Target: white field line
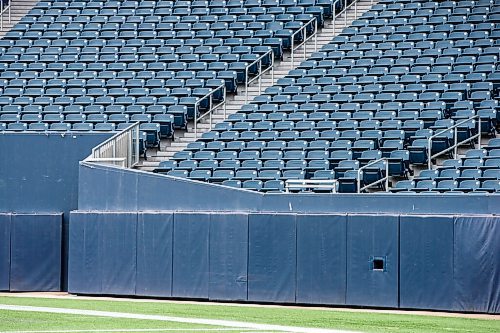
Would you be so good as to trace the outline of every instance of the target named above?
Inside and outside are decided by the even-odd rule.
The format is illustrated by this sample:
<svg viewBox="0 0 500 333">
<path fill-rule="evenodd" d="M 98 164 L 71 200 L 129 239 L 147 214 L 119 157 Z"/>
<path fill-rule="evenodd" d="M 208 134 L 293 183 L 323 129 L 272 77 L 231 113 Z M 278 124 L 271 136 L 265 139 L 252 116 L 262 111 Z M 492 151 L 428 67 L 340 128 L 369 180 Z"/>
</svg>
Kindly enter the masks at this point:
<svg viewBox="0 0 500 333">
<path fill-rule="evenodd" d="M 113 332 L 157 332 L 178 331 L 187 332 L 204 331 L 202 332 L 211 331 L 236 331 L 239 329 L 233 328 L 167 328 L 163 329 L 106 329 L 84 330 L 44 330 L 22 331 L 0 331 L 0 333 L 93 333 L 102 332 L 106 333 Z M 265 333 L 264 331 L 258 331 L 258 333 Z M 243 332 L 246 333 L 252 333 L 250 332 Z"/>
<path fill-rule="evenodd" d="M 102 311 L 44 307 L 26 306 L 8 305 L 0 304 L 0 310 L 53 313 L 102 317 L 121 318 L 148 320 L 165 321 L 183 323 L 206 325 L 219 326 L 231 328 L 242 328 L 248 330 L 261 330 L 287 332 L 300 333 L 354 333 L 351 331 L 345 331 L 314 328 L 295 327 L 289 326 L 263 324 L 234 321 L 210 319 L 175 317 L 167 316 L 126 313 Z"/>
</svg>

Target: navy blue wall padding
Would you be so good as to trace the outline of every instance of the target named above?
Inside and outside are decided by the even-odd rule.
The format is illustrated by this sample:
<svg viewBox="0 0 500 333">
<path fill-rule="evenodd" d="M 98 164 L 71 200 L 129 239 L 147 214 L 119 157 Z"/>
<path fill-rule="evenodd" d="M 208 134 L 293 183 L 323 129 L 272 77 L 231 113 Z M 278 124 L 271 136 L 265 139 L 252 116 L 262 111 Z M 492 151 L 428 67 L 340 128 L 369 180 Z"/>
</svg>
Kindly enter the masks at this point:
<svg viewBox="0 0 500 333">
<path fill-rule="evenodd" d="M 441 194 L 437 196 L 433 194 L 421 194 L 417 196 L 410 194 L 398 194 L 387 199 L 387 193 L 374 193 L 369 195 L 351 194 L 334 195 L 324 194 L 310 194 L 262 193 L 185 179 L 181 179 L 158 174 L 141 172 L 131 169 L 121 169 L 109 166 L 91 164 L 83 162 L 80 167 L 80 184 L 78 196 L 78 209 L 84 211 L 179 211 L 279 213 L 290 214 L 294 213 L 315 214 L 412 214 L 419 215 L 442 214 L 454 215 L 459 214 L 500 214 L 497 195 L 482 194 L 472 195 Z"/>
<path fill-rule="evenodd" d="M 345 304 L 346 282 L 346 232 L 347 216 L 343 215 L 296 215 L 297 227 L 297 293 L 296 297 L 297 303 L 324 304 Z"/>
<path fill-rule="evenodd" d="M 10 245 L 11 223 L 11 218 L 10 214 L 0 214 L 0 291 L 9 291 L 10 264 Z"/>
<path fill-rule="evenodd" d="M 248 280 L 248 300 L 253 301 L 280 302 L 295 302 L 296 278 L 296 226 L 295 215 L 277 214 L 249 214 L 249 257 Z"/>
<path fill-rule="evenodd" d="M 398 243 L 399 235 L 399 217 L 387 215 L 349 215 L 347 229 L 347 285 L 346 304 L 351 305 L 390 307 L 398 307 L 398 277 L 399 269 L 398 265 L 399 259 Z M 373 269 L 373 259 L 384 260 L 384 270 L 378 270 Z"/>
<path fill-rule="evenodd" d="M 85 158 L 91 153 L 91 149 L 111 136 L 114 133 L 73 133 L 69 134 L 51 133 L 23 133 L 1 133 L 0 138 L 0 151 L 5 158 L 0 158 L 0 212 L 33 213 L 45 212 L 58 213 L 63 212 L 62 245 L 62 289 L 66 290 L 68 238 L 68 227 L 70 211 L 78 208 L 79 175 L 79 162 Z"/>
<path fill-rule="evenodd" d="M 452 309 L 454 295 L 453 282 L 453 226 L 454 218 L 450 216 L 400 216 L 400 308 L 410 308 L 444 310 Z"/>
<path fill-rule="evenodd" d="M 123 295 L 131 295 L 135 293 L 136 272 L 137 218 L 137 213 L 109 213 L 99 216 L 99 228 L 101 232 L 99 242 L 99 254 L 101 258 L 102 286 L 102 293 L 106 294 Z"/>
<path fill-rule="evenodd" d="M 68 273 L 68 292 L 75 293 L 100 294 L 102 291 L 101 283 L 102 277 L 102 273 L 101 269 L 102 265 L 100 253 L 100 233 L 99 228 L 100 220 L 97 218 L 103 214 L 81 213 L 76 213 L 72 212 L 70 217 L 69 232 Z"/>
<path fill-rule="evenodd" d="M 455 221 L 454 238 L 454 278 L 456 294 L 456 300 L 455 309 L 461 311 L 500 313 L 500 216 L 492 217 L 478 217 L 457 217 Z"/>
<path fill-rule="evenodd" d="M 210 221 L 210 267 L 209 290 L 209 298 L 212 300 L 247 300 L 247 294 L 248 235 L 248 214 L 212 214 Z"/>
<path fill-rule="evenodd" d="M 61 238 L 62 218 L 62 214 L 46 215 L 17 215 L 13 214 L 11 217 L 11 258 L 10 291 L 60 291 L 61 283 Z"/>
<path fill-rule="evenodd" d="M 172 281 L 173 225 L 173 213 L 139 213 L 138 217 L 137 238 L 137 270 L 136 295 L 147 296 L 156 296 L 167 297 L 172 295 Z"/>
<path fill-rule="evenodd" d="M 177 297 L 202 298 L 208 298 L 209 264 L 209 238 L 210 214 L 190 213 L 176 213 L 174 217 L 174 228 L 173 275 L 172 296 Z"/>
</svg>

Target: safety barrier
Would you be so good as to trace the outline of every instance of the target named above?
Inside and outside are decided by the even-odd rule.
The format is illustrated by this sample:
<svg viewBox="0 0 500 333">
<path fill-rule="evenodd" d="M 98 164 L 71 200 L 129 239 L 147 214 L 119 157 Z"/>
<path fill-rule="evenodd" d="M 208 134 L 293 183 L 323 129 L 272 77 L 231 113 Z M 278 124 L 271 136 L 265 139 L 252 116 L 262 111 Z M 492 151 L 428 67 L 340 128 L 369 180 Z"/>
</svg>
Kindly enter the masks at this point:
<svg viewBox="0 0 500 333">
<path fill-rule="evenodd" d="M 11 2 L 9 1 L 7 5 L 4 5 L 3 1 L 0 1 L 0 31 L 3 31 L 4 29 L 4 19 L 3 17 L 6 12 L 8 13 L 8 20 L 10 24 L 11 22 Z"/>
<path fill-rule="evenodd" d="M 388 192 L 389 186 L 389 172 L 388 167 L 389 169 L 389 164 L 386 158 L 382 158 L 371 162 L 364 166 L 359 168 L 357 171 L 357 192 L 360 193 L 369 188 L 379 184 L 384 183 L 385 188 L 383 189 L 387 192 Z M 385 176 L 382 178 L 378 180 L 361 187 L 361 179 L 362 171 L 367 168 L 381 162 L 384 164 L 385 168 Z"/>
<path fill-rule="evenodd" d="M 359 0 L 354 1 L 348 5 L 347 0 L 343 0 L 344 1 L 344 5 L 338 13 L 336 13 L 336 9 L 337 3 L 342 3 L 342 0 L 335 0 L 332 6 L 332 10 L 333 16 L 332 15 L 333 34 L 335 34 L 336 22 L 337 15 L 340 19 L 343 12 L 344 14 L 345 12 L 344 21 L 344 27 L 348 26 L 347 25 L 347 9 L 348 9 L 352 6 L 354 6 L 354 19 L 357 19 L 358 15 L 357 14 L 357 4 Z M 373 4 L 373 0 L 371 2 L 372 6 Z"/>
<path fill-rule="evenodd" d="M 249 86 L 256 80 L 258 80 L 258 88 L 259 86 L 258 94 L 262 94 L 262 76 L 266 73 L 271 71 L 272 81 L 274 84 L 274 54 L 272 50 L 270 50 L 263 54 L 251 63 L 246 66 L 245 71 L 245 104 L 249 103 L 248 102 L 248 98 Z M 258 66 L 259 70 L 257 75 L 251 78 L 250 77 L 250 69 L 254 66 Z M 263 69 L 263 59 L 269 58 L 271 62 L 269 66 Z"/>
<path fill-rule="evenodd" d="M 433 135 L 428 138 L 428 143 L 427 147 L 428 155 L 428 169 L 432 169 L 432 160 L 452 150 L 454 151 L 454 158 L 457 158 L 458 152 L 458 146 L 476 139 L 478 137 L 478 148 L 481 148 L 481 121 L 480 116 L 477 115 L 461 121 L 448 128 L 441 131 Z M 451 130 L 454 130 L 454 144 L 450 147 L 433 155 L 432 155 L 432 140 L 437 137 Z M 477 124 L 477 133 L 466 139 L 458 142 L 458 134 L 457 130 L 459 126 L 464 124 L 468 122 L 473 122 L 476 118 L 478 119 Z"/>
<path fill-rule="evenodd" d="M 195 113 L 194 122 L 194 127 L 195 137 L 198 133 L 198 122 L 208 115 L 209 119 L 210 129 L 212 126 L 212 118 L 213 112 L 217 109 L 222 106 L 223 108 L 223 114 L 226 119 L 226 88 L 224 84 L 214 89 L 209 93 L 202 97 L 198 99 L 194 106 L 194 115 Z M 197 112 L 199 105 L 208 99 L 209 103 L 208 111 L 207 111 L 199 116 L 198 117 Z M 213 100 L 214 94 L 219 91 L 222 91 L 223 98 L 221 102 L 215 105 L 214 104 L 214 98 Z"/>
<path fill-rule="evenodd" d="M 330 180 L 324 179 L 325 180 L 303 179 L 289 179 L 285 181 L 285 191 L 288 193 L 295 190 L 312 189 L 320 189 L 331 190 L 332 193 L 336 193 L 338 181 L 334 179 Z"/>
<path fill-rule="evenodd" d="M 92 154 L 83 161 L 87 162 L 100 163 L 115 165 L 125 168 L 132 168 L 139 162 L 140 154 L 140 142 L 139 135 L 140 131 L 139 127 L 140 123 L 136 122 L 128 127 L 92 149 Z"/>
<path fill-rule="evenodd" d="M 307 43 L 310 39 L 314 38 L 314 51 L 318 50 L 317 49 L 317 34 L 318 30 L 317 23 L 317 19 L 313 18 L 292 34 L 291 39 L 291 69 L 295 68 L 294 62 L 296 50 L 303 46 L 303 59 L 306 60 L 307 58 Z M 303 34 L 303 39 L 298 45 L 294 45 L 295 43 L 295 39 L 298 34 Z M 308 31 L 311 26 L 314 27 L 312 32 L 308 37 Z"/>
</svg>

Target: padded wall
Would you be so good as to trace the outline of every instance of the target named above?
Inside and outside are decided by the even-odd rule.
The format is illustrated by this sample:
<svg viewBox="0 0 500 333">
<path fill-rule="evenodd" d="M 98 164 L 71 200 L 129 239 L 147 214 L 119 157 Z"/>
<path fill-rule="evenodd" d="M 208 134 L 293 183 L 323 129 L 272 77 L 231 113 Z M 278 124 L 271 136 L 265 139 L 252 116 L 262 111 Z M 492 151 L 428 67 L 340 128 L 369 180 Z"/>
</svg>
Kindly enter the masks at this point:
<svg viewBox="0 0 500 333">
<path fill-rule="evenodd" d="M 103 214 L 83 213 L 73 213 L 72 211 L 70 218 L 69 232 L 68 273 L 68 291 L 72 293 L 101 294 L 102 290 L 101 286 L 102 274 L 100 268 L 102 264 L 100 253 L 102 251 L 100 245 L 99 216 Z"/>
<path fill-rule="evenodd" d="M 173 221 L 174 217 L 173 213 L 139 213 L 138 217 L 137 236 L 137 272 L 136 295 L 147 296 L 156 296 L 167 297 L 172 295 L 172 269 L 173 237 Z"/>
<path fill-rule="evenodd" d="M 398 249 L 399 227 L 399 217 L 387 215 L 349 215 L 347 229 L 347 283 L 346 304 L 355 305 L 389 307 L 398 307 L 398 271 L 399 253 Z M 376 269 L 376 260 L 383 265 L 383 269 Z"/>
<path fill-rule="evenodd" d="M 11 214 L 0 214 L 0 291 L 9 291 L 10 264 L 10 245 L 11 223 Z"/>
<path fill-rule="evenodd" d="M 248 282 L 248 300 L 253 301 L 276 302 L 280 303 L 287 302 L 295 302 L 296 276 L 296 226 L 295 215 L 279 214 L 249 214 L 249 253 Z"/>
<path fill-rule="evenodd" d="M 210 259 L 209 298 L 212 300 L 247 300 L 247 277 L 248 255 L 248 214 L 212 214 L 210 220 Z"/>
<path fill-rule="evenodd" d="M 409 308 L 444 310 L 452 309 L 454 296 L 453 283 L 453 224 L 454 218 L 450 216 L 400 216 L 400 307 Z"/>
<path fill-rule="evenodd" d="M 133 213 L 110 213 L 101 215 L 99 221 L 100 237 L 99 254 L 102 265 L 100 269 L 102 273 L 102 293 L 106 294 L 123 295 L 130 295 L 135 293 L 136 272 L 137 218 L 137 214 Z"/>
<path fill-rule="evenodd" d="M 454 278 L 456 295 L 455 302 L 455 309 L 461 311 L 500 313 L 500 216 L 490 217 L 479 216 L 475 217 L 459 217 L 455 218 L 454 241 Z"/>
<path fill-rule="evenodd" d="M 46 215 L 17 215 L 13 214 L 11 217 L 11 253 L 10 286 L 10 291 L 58 291 L 61 287 L 61 242 L 62 214 Z"/>
<path fill-rule="evenodd" d="M 297 292 L 296 299 L 298 303 L 321 304 L 345 304 L 346 284 L 346 235 L 347 215 L 297 215 Z"/>
<path fill-rule="evenodd" d="M 136 271 L 136 263 L 137 213 L 72 214 L 70 226 L 69 278 L 68 289 L 72 293 L 130 295 L 135 295 Z"/>
<path fill-rule="evenodd" d="M 209 237 L 210 215 L 198 213 L 176 213 L 174 217 L 173 267 L 174 265 L 173 276 L 172 296 L 176 297 L 199 298 L 208 298 L 209 262 Z"/>
</svg>

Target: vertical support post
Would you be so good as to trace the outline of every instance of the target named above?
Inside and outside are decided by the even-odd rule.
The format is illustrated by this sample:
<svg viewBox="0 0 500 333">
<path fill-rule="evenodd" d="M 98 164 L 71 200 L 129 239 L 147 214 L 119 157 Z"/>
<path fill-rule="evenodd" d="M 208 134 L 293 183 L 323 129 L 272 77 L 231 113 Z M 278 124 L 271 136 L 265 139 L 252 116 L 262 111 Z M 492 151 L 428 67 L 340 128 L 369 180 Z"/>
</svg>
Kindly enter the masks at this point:
<svg viewBox="0 0 500 333">
<path fill-rule="evenodd" d="M 354 9 L 355 21 L 357 18 L 357 2 L 359 1 L 355 0 L 354 3 Z"/>
<path fill-rule="evenodd" d="M 314 32 L 315 30 L 314 37 L 314 52 L 318 51 L 317 50 L 317 39 L 318 31 L 317 20 L 315 20 L 315 27 Z"/>
<path fill-rule="evenodd" d="M 481 118 L 478 114 L 478 136 L 479 134 L 478 141 L 478 149 L 481 149 L 481 141 L 482 137 L 481 128 L 482 130 L 481 122 Z"/>
<path fill-rule="evenodd" d="M 385 184 L 385 192 L 389 192 L 389 165 L 388 160 L 386 160 L 384 161 L 385 165 L 385 175 L 386 179 Z"/>
<path fill-rule="evenodd" d="M 455 127 L 454 130 L 454 159 L 456 159 L 458 154 L 458 148 L 457 143 L 458 142 L 457 133 L 458 133 L 457 130 L 459 128 Z"/>
<path fill-rule="evenodd" d="M 219 88 L 220 90 L 222 87 L 223 95 L 223 101 L 224 99 L 223 109 L 224 119 L 228 118 L 227 117 L 227 113 L 226 106 L 227 102 L 226 97 L 226 90 L 225 85 L 224 85 Z"/>
<path fill-rule="evenodd" d="M 248 104 L 248 90 L 249 86 L 248 81 L 248 68 L 245 68 L 245 104 Z"/>
<path fill-rule="evenodd" d="M 291 41 L 291 69 L 295 68 L 294 67 L 294 34 L 292 34 Z"/>
<path fill-rule="evenodd" d="M 345 16 L 344 27 L 348 26 L 347 25 L 347 12 L 348 14 L 347 7 L 347 0 L 345 0 L 344 5 L 345 3 L 344 8 L 344 12 Z"/>
<path fill-rule="evenodd" d="M 4 10 L 3 5 L 3 1 L 0 1 L 0 14 L 1 12 L 0 17 L 0 30 L 3 31 L 3 8 Z"/>
<path fill-rule="evenodd" d="M 357 172 L 357 193 L 361 193 L 361 170 L 358 169 Z"/>
<path fill-rule="evenodd" d="M 431 159 L 432 161 L 431 156 L 432 139 L 430 137 L 428 140 L 428 148 L 427 146 L 428 152 L 428 169 L 431 169 L 431 163 L 432 165 Z"/>
</svg>

